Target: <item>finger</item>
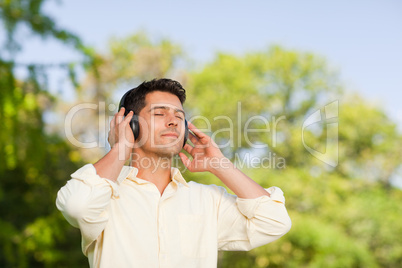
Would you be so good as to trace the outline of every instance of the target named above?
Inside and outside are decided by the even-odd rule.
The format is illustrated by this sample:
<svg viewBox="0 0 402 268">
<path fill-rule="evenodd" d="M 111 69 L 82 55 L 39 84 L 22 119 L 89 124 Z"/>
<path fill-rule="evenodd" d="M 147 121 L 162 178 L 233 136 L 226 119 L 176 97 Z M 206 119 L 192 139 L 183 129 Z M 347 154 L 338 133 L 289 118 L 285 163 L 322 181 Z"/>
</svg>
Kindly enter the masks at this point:
<svg viewBox="0 0 402 268">
<path fill-rule="evenodd" d="M 200 138 L 191 133 L 189 133 L 189 137 L 190 141 L 194 144 L 194 147 L 199 148 L 205 148 L 209 146 L 211 141 L 210 137 L 206 135 L 203 139 Z"/>
<path fill-rule="evenodd" d="M 181 159 L 181 160 L 185 166 L 185 167 L 191 171 L 190 168 L 191 164 L 191 160 L 183 153 L 180 152 L 179 155 Z"/>
<path fill-rule="evenodd" d="M 113 121 L 114 121 L 113 123 L 114 127 L 117 123 L 117 117 L 119 113 L 118 111 L 114 116 L 112 120 Z"/>
<path fill-rule="evenodd" d="M 110 130 L 109 129 L 108 136 L 108 142 L 111 148 L 112 146 L 113 148 L 113 146 L 115 142 L 114 132 L 113 132 Z"/>
<path fill-rule="evenodd" d="M 116 117 L 116 121 L 115 123 L 116 125 L 121 123 L 122 122 L 124 117 L 125 109 L 123 106 L 117 114 Z"/>
<path fill-rule="evenodd" d="M 115 124 L 115 118 L 117 114 L 116 112 L 115 114 L 111 121 L 110 122 L 110 129 L 114 128 Z"/>
<path fill-rule="evenodd" d="M 108 138 L 107 139 L 110 145 L 111 137 L 111 131 L 109 130 L 108 134 Z"/>
<path fill-rule="evenodd" d="M 211 139 L 208 135 L 204 133 L 200 130 L 197 128 L 191 122 L 187 125 L 189 125 L 189 128 L 197 139 L 199 144 L 207 145 L 209 144 Z"/>
<path fill-rule="evenodd" d="M 189 133 L 189 138 L 191 142 L 195 145 L 195 144 L 199 143 L 199 138 L 195 136 L 195 135 L 190 132 Z"/>
<path fill-rule="evenodd" d="M 124 124 L 128 124 L 131 120 L 133 116 L 133 111 L 130 111 L 124 119 L 123 122 Z"/>
<path fill-rule="evenodd" d="M 182 148 L 189 153 L 191 155 L 194 148 L 195 147 L 190 146 L 192 145 L 186 144 L 184 144 L 186 145 Z"/>
<path fill-rule="evenodd" d="M 207 135 L 200 130 L 194 125 L 190 122 L 188 122 L 188 126 L 190 130 L 194 133 L 194 135 L 201 139 L 201 138 L 208 137 Z"/>
</svg>

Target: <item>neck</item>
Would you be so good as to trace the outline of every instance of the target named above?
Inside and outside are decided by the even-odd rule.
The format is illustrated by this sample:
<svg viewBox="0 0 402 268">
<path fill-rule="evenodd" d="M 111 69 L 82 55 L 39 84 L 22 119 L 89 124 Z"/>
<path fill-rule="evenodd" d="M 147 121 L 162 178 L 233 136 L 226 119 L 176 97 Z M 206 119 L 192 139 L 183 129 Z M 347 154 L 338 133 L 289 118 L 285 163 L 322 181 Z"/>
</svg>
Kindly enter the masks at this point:
<svg viewBox="0 0 402 268">
<path fill-rule="evenodd" d="M 138 171 L 137 177 L 148 181 L 154 184 L 158 189 L 162 195 L 163 192 L 171 180 L 171 175 L 172 157 L 163 156 L 155 155 L 157 154 L 149 155 L 150 154 L 145 155 L 139 152 L 135 152 L 131 161 L 131 166 L 136 167 Z"/>
</svg>

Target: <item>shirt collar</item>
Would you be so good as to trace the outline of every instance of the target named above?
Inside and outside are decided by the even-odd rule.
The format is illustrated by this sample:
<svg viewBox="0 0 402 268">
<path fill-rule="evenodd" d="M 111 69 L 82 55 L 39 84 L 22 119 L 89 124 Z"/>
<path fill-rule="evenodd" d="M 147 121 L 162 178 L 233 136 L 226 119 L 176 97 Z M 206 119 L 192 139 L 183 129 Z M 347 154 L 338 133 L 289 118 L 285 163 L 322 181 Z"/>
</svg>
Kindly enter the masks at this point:
<svg viewBox="0 0 402 268">
<path fill-rule="evenodd" d="M 131 180 L 139 184 L 144 184 L 149 183 L 148 181 L 141 179 L 137 177 L 138 171 L 138 169 L 134 167 L 130 166 L 124 166 L 117 180 L 119 184 L 126 178 Z M 183 177 L 179 169 L 172 166 L 171 171 L 171 180 L 176 184 L 180 184 L 180 183 L 187 187 L 189 187 L 187 183 Z"/>
<path fill-rule="evenodd" d="M 173 180 L 176 184 L 180 183 L 187 187 L 189 187 L 186 181 L 183 177 L 179 169 L 174 167 L 172 167 L 171 170 L 171 174 L 172 182 Z"/>
</svg>

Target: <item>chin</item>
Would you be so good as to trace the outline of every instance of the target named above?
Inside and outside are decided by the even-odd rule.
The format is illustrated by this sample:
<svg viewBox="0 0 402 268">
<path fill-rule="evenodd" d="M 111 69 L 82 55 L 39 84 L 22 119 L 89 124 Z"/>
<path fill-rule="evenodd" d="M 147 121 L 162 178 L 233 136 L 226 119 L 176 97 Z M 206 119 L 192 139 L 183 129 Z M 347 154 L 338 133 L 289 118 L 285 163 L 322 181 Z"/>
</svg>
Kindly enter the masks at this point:
<svg viewBox="0 0 402 268">
<path fill-rule="evenodd" d="M 157 150 L 159 151 L 155 152 L 159 157 L 166 158 L 171 158 L 177 155 L 181 151 L 179 150 Z"/>
<path fill-rule="evenodd" d="M 163 148 L 161 151 L 166 154 L 169 155 L 173 156 L 176 155 L 181 151 L 182 147 L 177 145 L 169 147 L 166 148 Z"/>
<path fill-rule="evenodd" d="M 181 151 L 182 148 L 183 147 L 179 145 L 183 143 L 181 142 L 182 143 L 163 144 L 159 144 L 150 149 L 149 151 L 154 153 L 162 157 L 172 157 L 176 155 Z"/>
</svg>

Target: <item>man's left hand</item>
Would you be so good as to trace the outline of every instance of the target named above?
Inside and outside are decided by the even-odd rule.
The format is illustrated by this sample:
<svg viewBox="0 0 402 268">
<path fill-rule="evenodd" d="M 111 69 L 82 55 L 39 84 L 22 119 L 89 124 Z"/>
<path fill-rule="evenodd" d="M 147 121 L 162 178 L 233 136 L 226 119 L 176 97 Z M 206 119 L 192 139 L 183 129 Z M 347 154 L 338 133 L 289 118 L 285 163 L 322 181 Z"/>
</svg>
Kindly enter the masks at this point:
<svg viewBox="0 0 402 268">
<path fill-rule="evenodd" d="M 189 136 L 190 141 L 193 143 L 193 146 L 188 143 L 182 148 L 191 155 L 192 159 L 190 160 L 185 153 L 178 153 L 183 163 L 189 171 L 194 172 L 199 172 L 208 171 L 214 173 L 213 171 L 220 168 L 224 167 L 226 165 L 230 164 L 230 161 L 224 156 L 216 143 L 209 136 L 202 132 L 192 124 L 193 123 L 188 122 L 188 126 L 190 131 Z"/>
</svg>

